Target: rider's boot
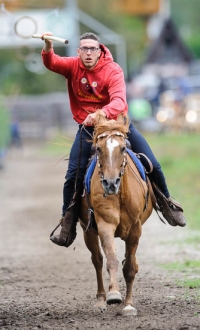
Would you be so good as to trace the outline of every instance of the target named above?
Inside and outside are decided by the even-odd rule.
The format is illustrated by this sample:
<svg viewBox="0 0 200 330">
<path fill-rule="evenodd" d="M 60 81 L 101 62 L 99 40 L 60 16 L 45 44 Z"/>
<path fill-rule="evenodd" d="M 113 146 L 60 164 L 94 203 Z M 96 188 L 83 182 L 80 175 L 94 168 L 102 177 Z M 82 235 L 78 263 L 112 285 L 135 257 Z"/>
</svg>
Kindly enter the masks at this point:
<svg viewBox="0 0 200 330">
<path fill-rule="evenodd" d="M 176 225 L 183 227 L 186 225 L 186 219 L 183 213 L 183 209 L 180 203 L 176 201 L 171 197 L 166 197 L 155 184 L 154 182 L 153 184 L 153 188 L 157 201 L 159 207 L 159 211 L 161 212 L 163 216 L 171 226 L 178 226 Z"/>
<path fill-rule="evenodd" d="M 78 219 L 78 209 L 79 207 L 76 202 L 73 206 L 68 209 L 65 214 L 61 219 L 61 230 L 59 235 L 52 235 L 50 236 L 50 240 L 54 243 L 61 246 L 69 247 L 74 241 L 76 237 L 76 227 Z"/>
<path fill-rule="evenodd" d="M 161 201 L 157 199 L 160 210 L 163 216 L 171 226 L 177 226 L 184 227 L 186 224 L 186 219 L 184 215 L 183 210 L 179 202 L 176 201 L 170 197 L 165 201 Z"/>
</svg>

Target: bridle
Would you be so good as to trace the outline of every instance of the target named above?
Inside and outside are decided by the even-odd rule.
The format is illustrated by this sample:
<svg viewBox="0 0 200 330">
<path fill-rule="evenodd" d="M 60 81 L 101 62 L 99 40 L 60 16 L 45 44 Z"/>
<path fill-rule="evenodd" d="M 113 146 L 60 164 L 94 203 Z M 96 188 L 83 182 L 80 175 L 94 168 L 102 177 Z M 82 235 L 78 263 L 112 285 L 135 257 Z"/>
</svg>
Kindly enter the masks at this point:
<svg viewBox="0 0 200 330">
<path fill-rule="evenodd" d="M 98 142 L 99 138 L 100 139 L 106 138 L 106 142 L 110 137 L 117 136 L 121 136 L 125 140 L 126 137 L 125 136 L 123 133 L 117 131 L 109 134 L 105 133 L 103 133 L 97 136 L 97 142 Z M 124 152 L 123 157 L 124 155 L 123 161 L 121 167 L 120 165 L 121 169 L 119 175 L 120 179 L 124 174 L 126 165 L 127 165 L 127 153 L 125 148 Z M 99 168 L 102 168 L 102 165 L 99 160 L 98 149 L 98 147 L 96 143 L 96 148 L 95 146 L 96 151 L 97 165 Z M 104 179 L 104 175 L 102 171 L 100 170 L 98 171 L 102 181 Z"/>
<path fill-rule="evenodd" d="M 129 166 L 131 170 L 135 176 L 141 186 L 142 189 L 144 193 L 144 197 L 146 201 L 146 199 L 144 189 L 143 184 L 142 186 L 140 175 L 138 175 L 138 174 L 132 166 L 132 162 L 128 162 L 126 148 L 125 148 L 124 152 L 124 156 L 119 175 L 119 179 L 120 178 L 124 175 L 127 164 L 129 164 Z M 97 142 L 98 140 L 99 139 L 106 138 L 106 140 L 113 136 L 119 136 L 123 137 L 124 140 L 126 140 L 126 136 L 123 133 L 119 132 L 114 132 L 109 134 L 103 133 L 97 136 Z M 100 168 L 102 168 L 102 166 L 99 160 L 98 152 L 98 148 L 96 144 L 96 148 L 97 166 Z M 102 171 L 100 170 L 99 169 L 99 174 L 102 182 L 103 178 L 104 180 L 104 175 Z M 104 198 L 105 197 L 108 195 L 104 194 Z"/>
<path fill-rule="evenodd" d="M 125 142 L 125 146 L 123 155 L 123 159 L 120 170 L 119 177 L 120 178 L 124 175 L 126 166 L 129 162 L 130 168 L 136 177 L 140 184 L 142 188 L 144 195 L 145 202 L 144 211 L 146 208 L 147 202 L 147 198 L 145 195 L 144 188 L 139 177 L 136 172 L 132 167 L 130 163 L 127 158 L 126 144 L 126 135 L 120 132 L 116 131 L 115 132 L 109 133 L 104 133 L 97 135 L 96 140 L 96 144 L 92 147 L 96 150 L 95 151 L 94 157 L 96 157 L 96 163 L 99 169 L 98 173 L 100 176 L 100 181 L 101 183 L 104 179 L 104 174 L 102 170 L 102 164 L 100 163 L 99 156 L 98 144 L 98 140 L 102 139 L 106 139 L 105 143 L 110 137 L 118 136 L 123 138 Z M 90 203 L 90 201 L 88 193 L 85 194 L 88 207 L 88 224 L 85 231 L 89 230 L 89 228 L 95 228 L 94 211 L 92 206 Z M 105 192 L 102 196 L 107 197 L 107 195 Z"/>
</svg>

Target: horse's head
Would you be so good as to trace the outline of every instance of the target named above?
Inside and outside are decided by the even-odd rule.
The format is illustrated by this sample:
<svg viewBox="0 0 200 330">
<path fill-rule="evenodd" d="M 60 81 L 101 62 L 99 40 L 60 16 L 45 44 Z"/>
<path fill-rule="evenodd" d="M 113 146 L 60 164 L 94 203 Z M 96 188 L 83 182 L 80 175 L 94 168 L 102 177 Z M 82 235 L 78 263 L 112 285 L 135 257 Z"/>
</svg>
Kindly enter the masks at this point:
<svg viewBox="0 0 200 330">
<path fill-rule="evenodd" d="M 97 163 L 99 167 L 99 173 L 101 177 L 101 182 L 105 193 L 110 195 L 117 194 L 119 190 L 120 185 L 121 177 L 124 173 L 124 171 L 126 164 L 126 135 L 128 131 L 128 122 L 122 115 L 118 117 L 117 121 L 112 120 L 108 121 L 102 117 L 99 121 L 95 127 L 94 140 L 94 145 L 96 150 L 97 156 Z"/>
</svg>

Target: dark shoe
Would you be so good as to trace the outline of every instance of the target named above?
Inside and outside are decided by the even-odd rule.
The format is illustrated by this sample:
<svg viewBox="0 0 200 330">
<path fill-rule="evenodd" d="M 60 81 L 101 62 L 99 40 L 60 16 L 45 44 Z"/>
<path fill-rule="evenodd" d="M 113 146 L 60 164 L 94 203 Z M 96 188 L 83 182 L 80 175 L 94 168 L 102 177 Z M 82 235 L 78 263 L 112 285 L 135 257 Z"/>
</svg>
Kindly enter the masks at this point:
<svg viewBox="0 0 200 330">
<path fill-rule="evenodd" d="M 170 197 L 168 198 L 164 195 L 154 182 L 152 182 L 152 185 L 153 189 L 156 199 L 158 207 L 156 210 L 161 212 L 163 216 L 171 226 L 178 226 L 176 225 L 183 227 L 186 225 L 186 220 L 183 213 L 183 209 L 179 203 Z M 164 222 L 161 218 L 160 219 Z"/>
<path fill-rule="evenodd" d="M 181 203 L 179 203 L 170 197 L 169 196 L 168 201 L 171 213 L 173 217 L 174 221 L 176 224 L 177 225 L 183 227 L 186 225 L 186 221 L 185 217 L 183 213 L 183 210 L 180 204 Z"/>
<path fill-rule="evenodd" d="M 161 212 L 163 216 L 171 226 L 178 226 L 176 225 L 183 227 L 186 225 L 186 220 L 183 213 L 183 210 L 180 204 L 174 200 L 170 197 L 167 199 L 168 198 L 160 199 L 162 198 L 157 198 L 157 201 L 159 206 L 160 212 Z"/>
<path fill-rule="evenodd" d="M 59 235 L 54 235 L 50 236 L 50 240 L 54 243 L 60 246 L 62 246 L 69 247 L 74 241 L 76 237 L 76 230 L 77 218 L 73 212 L 73 208 L 70 208 L 66 213 L 64 217 L 62 217 L 61 221 L 61 225 L 62 227 Z"/>
</svg>

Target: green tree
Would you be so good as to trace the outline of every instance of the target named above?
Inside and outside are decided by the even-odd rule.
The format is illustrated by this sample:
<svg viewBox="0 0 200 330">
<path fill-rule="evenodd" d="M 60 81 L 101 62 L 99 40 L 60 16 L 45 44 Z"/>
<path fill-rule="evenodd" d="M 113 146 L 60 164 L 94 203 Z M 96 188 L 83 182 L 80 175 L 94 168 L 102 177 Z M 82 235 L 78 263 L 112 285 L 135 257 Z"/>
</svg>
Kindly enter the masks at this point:
<svg viewBox="0 0 200 330">
<path fill-rule="evenodd" d="M 200 58 L 200 40 L 199 36 L 200 34 L 200 22 L 199 18 L 200 6 L 200 1 L 198 0 L 171 0 L 171 16 L 175 23 L 178 28 L 180 34 L 184 41 L 196 58 Z"/>
<path fill-rule="evenodd" d="M 1 50 L 0 55 L 0 73 L 1 71 L 0 80 L 0 93 L 4 95 L 20 94 L 39 94 L 60 91 L 66 91 L 65 82 L 63 77 L 56 75 L 51 72 L 47 70 L 42 74 L 38 74 L 33 72 L 28 71 L 25 65 L 24 60 L 18 58 L 17 50 Z M 60 47 L 56 52 L 64 56 L 64 51 Z M 36 52 L 40 54 L 41 49 Z"/>
</svg>

